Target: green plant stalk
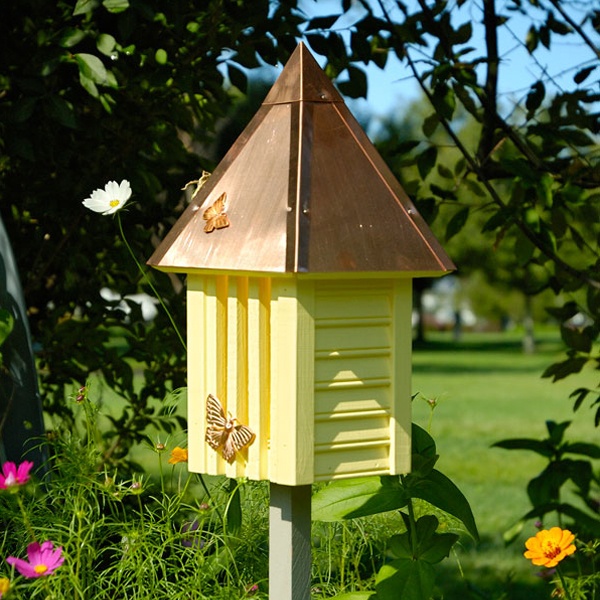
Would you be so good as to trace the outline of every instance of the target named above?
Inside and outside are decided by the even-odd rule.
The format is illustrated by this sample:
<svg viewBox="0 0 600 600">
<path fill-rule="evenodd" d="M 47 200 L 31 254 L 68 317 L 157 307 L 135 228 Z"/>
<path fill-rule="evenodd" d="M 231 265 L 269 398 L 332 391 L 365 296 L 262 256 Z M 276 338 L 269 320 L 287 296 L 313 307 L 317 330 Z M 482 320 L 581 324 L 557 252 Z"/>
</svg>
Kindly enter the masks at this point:
<svg viewBox="0 0 600 600">
<path fill-rule="evenodd" d="M 156 289 L 146 271 L 142 268 L 125 236 L 119 211 L 116 214 L 120 234 L 128 251 L 138 268 L 142 276 L 149 286 L 165 312 L 184 350 L 188 350 L 186 344 L 175 322 L 173 317 Z"/>
<path fill-rule="evenodd" d="M 36 537 L 24 505 L 19 493 L 17 493 L 17 502 L 19 506 L 23 519 L 24 524 L 26 529 L 27 530 L 32 541 L 36 541 Z"/>
<path fill-rule="evenodd" d="M 74 576 L 76 580 L 79 580 L 79 575 L 81 568 L 81 553 L 83 546 L 83 541 L 81 540 L 82 526 L 82 512 L 79 507 L 75 512 L 77 520 L 77 548 L 75 560 L 74 571 Z M 79 506 L 80 494 L 78 498 L 77 506 Z"/>
<path fill-rule="evenodd" d="M 140 519 L 140 524 L 143 528 L 144 522 L 143 507 L 141 499 L 141 493 L 137 493 L 137 499 L 139 511 Z"/>
<path fill-rule="evenodd" d="M 568 600 L 572 600 L 571 596 L 567 588 L 565 579 L 561 571 L 560 567 L 557 567 L 557 572 L 560 579 L 564 594 L 565 594 L 565 598 Z"/>
<path fill-rule="evenodd" d="M 409 498 L 407 505 L 410 527 L 411 550 L 413 557 L 417 557 L 418 545 L 416 527 L 416 521 L 414 512 L 414 508 L 413 504 L 412 499 Z M 400 476 L 403 485 L 405 484 L 405 480 L 404 476 Z"/>
<path fill-rule="evenodd" d="M 161 484 L 161 492 L 164 499 L 165 496 L 165 484 L 163 470 L 162 456 L 162 452 L 160 450 L 158 453 L 158 458 L 159 476 Z"/>
<path fill-rule="evenodd" d="M 346 552 L 342 550 L 340 561 L 340 589 L 344 591 L 346 583 L 345 580 L 345 560 Z M 347 541 L 346 536 L 347 529 L 344 523 L 342 523 L 342 548 L 346 548 Z"/>
</svg>

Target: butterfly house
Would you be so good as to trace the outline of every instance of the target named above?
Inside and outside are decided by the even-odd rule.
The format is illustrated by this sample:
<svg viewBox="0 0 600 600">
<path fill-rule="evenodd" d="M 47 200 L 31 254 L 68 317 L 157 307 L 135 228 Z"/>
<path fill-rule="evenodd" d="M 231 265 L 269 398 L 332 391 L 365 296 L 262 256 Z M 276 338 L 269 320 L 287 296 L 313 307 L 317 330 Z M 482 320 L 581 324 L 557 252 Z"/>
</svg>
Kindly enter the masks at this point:
<svg viewBox="0 0 600 600">
<path fill-rule="evenodd" d="M 148 261 L 156 269 L 187 274 L 188 414 L 189 470 L 268 481 L 289 486 L 364 475 L 405 473 L 410 470 L 412 279 L 444 275 L 454 266 L 310 52 L 300 43 L 258 111 Z"/>
</svg>

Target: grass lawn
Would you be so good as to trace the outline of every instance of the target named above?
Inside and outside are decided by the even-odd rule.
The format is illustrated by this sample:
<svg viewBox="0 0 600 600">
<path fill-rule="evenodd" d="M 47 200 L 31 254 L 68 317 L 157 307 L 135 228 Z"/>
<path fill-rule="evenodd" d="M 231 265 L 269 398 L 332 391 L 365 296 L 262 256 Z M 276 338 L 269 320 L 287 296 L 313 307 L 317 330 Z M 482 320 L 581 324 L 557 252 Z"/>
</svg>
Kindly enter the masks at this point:
<svg viewBox="0 0 600 600">
<path fill-rule="evenodd" d="M 545 420 L 574 421 L 567 433 L 570 440 L 600 441 L 600 433 L 593 425 L 593 413 L 586 404 L 575 414 L 572 410 L 573 402 L 568 397 L 572 390 L 582 385 L 595 385 L 598 376 L 592 371 L 555 383 L 540 377 L 543 370 L 556 359 L 561 359 L 561 344 L 555 333 L 538 337 L 538 352 L 533 355 L 523 355 L 518 334 L 467 334 L 456 344 L 449 334 L 430 334 L 426 345 L 413 353 L 413 393 L 420 392 L 424 397 L 437 399 L 439 403 L 433 414 L 430 431 L 436 441 L 439 455 L 438 468 L 455 482 L 467 497 L 475 515 L 481 537 L 480 546 L 467 548 L 457 554 L 464 574 L 463 580 L 455 560 L 444 562 L 441 587 L 444 591 L 444 599 L 487 598 L 527 599 L 548 598 L 550 588 L 535 576 L 536 569 L 522 557 L 524 539 L 535 533 L 533 524 L 528 525 L 516 543 L 505 547 L 501 534 L 514 524 L 530 507 L 526 493 L 527 482 L 545 466 L 545 461 L 532 453 L 491 448 L 493 442 L 512 437 L 546 437 Z M 430 406 L 421 398 L 414 401 L 413 420 L 427 429 L 431 415 Z"/>
</svg>

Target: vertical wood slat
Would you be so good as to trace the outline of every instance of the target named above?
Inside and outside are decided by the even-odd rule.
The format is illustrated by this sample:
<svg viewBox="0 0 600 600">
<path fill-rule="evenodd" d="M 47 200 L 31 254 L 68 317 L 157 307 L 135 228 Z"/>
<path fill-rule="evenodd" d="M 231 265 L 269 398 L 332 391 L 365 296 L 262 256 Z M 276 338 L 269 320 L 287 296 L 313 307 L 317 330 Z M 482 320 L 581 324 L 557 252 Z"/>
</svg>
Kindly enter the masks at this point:
<svg viewBox="0 0 600 600">
<path fill-rule="evenodd" d="M 187 333 L 188 409 L 188 431 L 194 433 L 188 436 L 189 461 L 188 466 L 191 472 L 209 473 L 203 450 L 204 438 L 200 436 L 200 432 L 204 431 L 205 423 L 204 415 L 198 409 L 197 403 L 206 388 L 206 347 L 207 343 L 204 316 L 206 312 L 207 292 L 205 288 L 205 278 L 189 275 L 187 279 Z"/>
<path fill-rule="evenodd" d="M 394 283 L 393 294 L 394 330 L 393 367 L 395 375 L 392 379 L 392 388 L 393 408 L 390 433 L 391 442 L 390 451 L 390 473 L 394 474 L 407 473 L 411 468 L 411 434 L 412 412 L 411 392 L 412 360 L 412 279 L 397 279 Z"/>
<path fill-rule="evenodd" d="M 227 309 L 226 314 L 227 329 L 226 348 L 219 358 L 226 363 L 226 380 L 223 385 L 227 391 L 226 396 L 226 412 L 238 419 L 239 423 L 248 424 L 248 281 L 247 277 L 238 276 L 229 278 L 228 292 L 226 300 Z M 242 457 L 230 464 L 223 460 L 222 467 L 228 477 L 242 477 L 246 475 L 246 463 Z M 247 455 L 247 449 L 243 455 Z"/>
<path fill-rule="evenodd" d="M 314 353 L 313 282 L 307 281 L 302 284 L 290 279 L 274 279 L 272 283 L 271 348 L 271 449 L 269 457 L 269 480 L 285 485 L 300 485 L 312 483 L 314 463 L 314 401 L 313 397 L 314 383 Z"/>
<path fill-rule="evenodd" d="M 256 439 L 253 445 L 248 450 L 247 476 L 254 479 L 268 479 L 268 454 L 270 423 L 269 414 L 271 385 L 270 364 L 270 299 L 271 287 L 269 278 L 250 278 L 248 286 L 248 340 L 247 345 L 248 367 L 248 420 L 256 434 Z"/>
</svg>

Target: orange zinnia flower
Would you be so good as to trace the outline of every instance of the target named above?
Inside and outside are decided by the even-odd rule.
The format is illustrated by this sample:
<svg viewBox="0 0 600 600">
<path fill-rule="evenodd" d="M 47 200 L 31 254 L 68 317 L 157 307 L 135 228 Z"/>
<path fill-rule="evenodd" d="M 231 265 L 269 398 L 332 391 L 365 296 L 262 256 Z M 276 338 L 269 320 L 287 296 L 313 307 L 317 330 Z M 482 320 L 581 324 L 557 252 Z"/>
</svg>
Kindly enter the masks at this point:
<svg viewBox="0 0 600 600">
<path fill-rule="evenodd" d="M 172 450 L 171 455 L 168 461 L 169 464 L 177 464 L 183 462 L 188 462 L 188 450 L 177 446 Z"/>
<path fill-rule="evenodd" d="M 524 554 L 526 558 L 531 559 L 533 564 L 539 566 L 544 566 L 549 568 L 554 567 L 567 556 L 575 552 L 576 548 L 572 542 L 576 537 L 568 530 L 564 530 L 559 527 L 554 527 L 549 530 L 541 530 L 535 536 L 528 539 L 525 543 L 527 550 Z"/>
</svg>

